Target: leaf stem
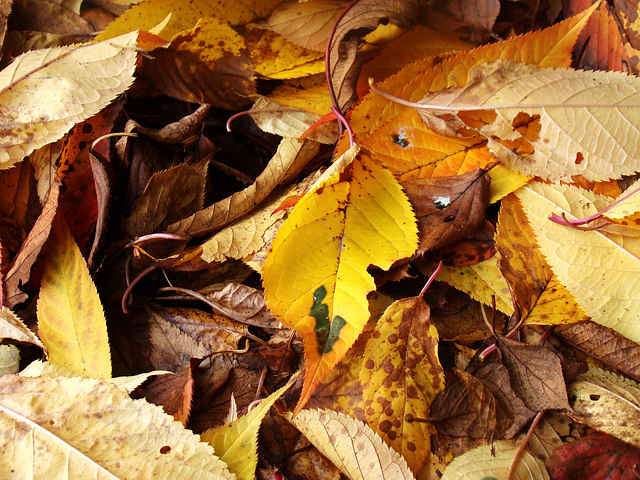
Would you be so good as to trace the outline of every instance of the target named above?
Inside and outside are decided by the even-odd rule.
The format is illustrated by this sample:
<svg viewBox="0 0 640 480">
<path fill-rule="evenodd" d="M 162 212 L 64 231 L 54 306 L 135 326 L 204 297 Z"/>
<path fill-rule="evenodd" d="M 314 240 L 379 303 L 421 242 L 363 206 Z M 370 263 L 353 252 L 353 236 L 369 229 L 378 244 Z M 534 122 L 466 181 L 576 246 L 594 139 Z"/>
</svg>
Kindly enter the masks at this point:
<svg viewBox="0 0 640 480">
<path fill-rule="evenodd" d="M 227 132 L 232 132 L 231 125 L 232 121 L 242 116 L 246 115 L 250 115 L 254 113 L 266 113 L 289 112 L 303 112 L 306 110 L 295 108 L 267 108 L 263 109 L 249 110 L 239 112 L 229 117 L 225 125 Z"/>
<path fill-rule="evenodd" d="M 438 265 L 434 272 L 431 275 L 422 289 L 418 297 L 422 297 L 425 294 L 429 287 L 433 282 L 442 268 L 443 264 L 442 260 L 440 260 Z"/>
<path fill-rule="evenodd" d="M 511 104 L 485 105 L 458 105 L 454 106 L 438 105 L 432 105 L 427 103 L 411 102 L 395 96 L 383 90 L 375 84 L 375 80 L 370 77 L 368 81 L 371 90 L 383 97 L 393 102 L 420 110 L 440 111 L 450 113 L 465 111 L 481 111 L 497 109 L 518 108 L 550 108 L 554 107 L 569 108 L 640 108 L 640 105 L 634 104 L 581 104 L 559 103 L 550 103 L 546 104 L 542 103 L 520 104 L 515 103 Z"/>
<path fill-rule="evenodd" d="M 529 429 L 523 441 L 515 455 L 512 463 L 507 474 L 506 480 L 511 480 L 515 472 L 515 469 L 517 464 L 525 450 L 532 435 L 534 431 L 542 417 L 545 412 L 546 411 L 542 411 L 537 413 L 537 414 L 533 420 Z"/>
<path fill-rule="evenodd" d="M 589 227 L 583 227 L 581 226 L 599 219 L 608 211 L 618 204 L 634 195 L 640 191 L 640 186 L 630 192 L 622 195 L 609 205 L 594 214 L 588 216 L 581 219 L 567 219 L 565 212 L 560 215 L 553 213 L 549 216 L 550 220 L 556 223 L 578 229 L 579 230 L 593 230 L 601 227 L 605 224 L 595 224 Z"/>
</svg>

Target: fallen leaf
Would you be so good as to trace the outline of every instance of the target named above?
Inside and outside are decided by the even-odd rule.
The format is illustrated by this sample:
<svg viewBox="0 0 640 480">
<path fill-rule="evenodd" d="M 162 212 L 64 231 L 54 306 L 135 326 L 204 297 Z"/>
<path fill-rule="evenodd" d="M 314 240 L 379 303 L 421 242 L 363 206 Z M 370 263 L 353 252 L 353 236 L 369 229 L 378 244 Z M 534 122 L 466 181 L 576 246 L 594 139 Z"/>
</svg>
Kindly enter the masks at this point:
<svg viewBox="0 0 640 480">
<path fill-rule="evenodd" d="M 5 306 L 2 306 L 0 310 L 0 338 L 5 339 L 11 339 L 19 342 L 32 344 L 41 348 L 46 352 L 46 348 L 40 340 L 20 319 L 15 313 Z"/>
<path fill-rule="evenodd" d="M 96 378 L 111 378 L 111 358 L 104 311 L 96 288 L 91 278 L 86 264 L 63 219 L 57 219 L 54 223 L 45 262 L 37 308 L 39 335 L 48 352 L 49 362 L 60 364 L 80 375 Z"/>
<path fill-rule="evenodd" d="M 640 96 L 636 93 L 640 86 L 635 77 L 613 72 L 589 72 L 544 68 L 502 60 L 497 62 L 480 65 L 469 72 L 469 81 L 462 87 L 427 94 L 419 103 L 424 105 L 418 109 L 424 121 L 433 128 L 458 134 L 461 129 L 472 129 L 486 137 L 489 147 L 507 167 L 517 172 L 556 181 L 570 180 L 572 175 L 582 175 L 588 180 L 605 180 L 631 174 L 640 168 L 633 161 L 633 146 L 638 139 L 622 126 L 634 121 L 634 108 L 628 108 L 640 103 Z M 477 127 L 458 119 L 443 126 L 435 106 L 446 108 L 448 113 L 482 109 L 493 112 L 496 118 L 485 125 Z M 522 153 L 512 151 L 517 140 L 524 143 Z M 557 126 L 572 124 L 572 129 L 565 131 Z M 537 87 L 554 84 L 553 88 Z"/>
<path fill-rule="evenodd" d="M 411 297 L 394 302 L 379 319 L 362 356 L 363 362 L 358 370 L 363 392 L 361 406 L 365 413 L 366 423 L 391 447 L 403 456 L 412 471 L 417 474 L 429 458 L 430 436 L 422 421 L 428 418 L 430 405 L 437 394 L 444 386 L 444 374 L 438 358 L 438 338 L 436 329 L 429 321 L 429 307 L 421 297 Z"/>
<path fill-rule="evenodd" d="M 472 172 L 451 177 L 425 178 L 401 181 L 401 184 L 414 207 L 418 223 L 420 245 L 416 253 L 421 254 L 427 251 L 437 249 L 465 237 L 476 229 L 484 220 L 486 207 L 488 206 L 489 178 L 485 170 L 477 169 Z"/>
<path fill-rule="evenodd" d="M 555 450 L 552 456 L 547 460 L 546 465 L 549 472 L 554 480 L 577 480 L 583 478 L 588 478 L 594 480 L 606 480 L 614 477 L 620 480 L 635 480 L 637 476 L 636 468 L 640 463 L 640 449 L 630 445 L 611 436 L 598 432 L 563 445 Z"/>
<path fill-rule="evenodd" d="M 230 479 L 235 478 L 215 455 L 211 447 L 199 441 L 199 437 L 184 429 L 160 408 L 143 401 L 132 401 L 126 392 L 105 382 L 91 379 L 56 377 L 28 378 L 6 375 L 0 378 L 0 423 L 2 431 L 0 451 L 5 452 L 0 463 L 0 470 L 7 479 L 12 476 L 21 478 L 63 476 L 72 478 L 90 475 L 100 479 L 123 478 L 190 479 Z"/>
<path fill-rule="evenodd" d="M 202 291 L 206 296 L 209 301 L 215 303 L 217 308 L 223 313 L 228 312 L 235 317 L 237 317 L 266 325 L 271 325 L 276 323 L 274 318 L 270 311 L 267 309 L 263 291 L 255 289 L 244 284 L 231 282 L 224 286 L 223 290 L 213 291 Z"/>
<path fill-rule="evenodd" d="M 512 388 L 522 400 L 529 409 L 538 412 L 551 409 L 563 410 L 569 407 L 561 362 L 559 356 L 544 346 L 526 344 L 502 336 L 496 335 L 496 345 L 502 354 L 503 362 L 509 373 Z"/>
<path fill-rule="evenodd" d="M 224 22 L 215 18 L 201 18 L 193 28 L 175 35 L 168 46 L 154 49 L 151 58 L 143 57 L 143 72 L 155 87 L 163 93 L 187 102 L 206 103 L 218 108 L 231 109 L 240 108 L 251 101 L 247 98 L 256 93 L 253 81 L 254 69 L 243 38 Z"/>
<path fill-rule="evenodd" d="M 368 478 L 375 478 L 383 480 L 414 479 L 405 461 L 400 455 L 390 448 L 365 424 L 342 414 L 326 410 L 303 410 L 294 417 L 289 416 L 288 420 L 310 440 L 313 445 L 346 475 L 353 480 L 364 480 Z"/>
<path fill-rule="evenodd" d="M 50 234 L 52 223 L 57 211 L 60 189 L 60 182 L 53 182 L 41 213 L 22 245 L 9 270 L 5 273 L 3 281 L 3 304 L 10 308 L 27 300 L 27 295 L 20 290 L 21 286 L 27 283 L 30 277 L 32 268 L 36 261 L 38 256 Z"/>
<path fill-rule="evenodd" d="M 636 343 L 631 341 L 614 330 L 592 322 L 582 322 L 575 324 L 563 326 L 554 330 L 564 341 L 606 364 L 610 365 L 629 376 L 640 381 L 640 346 Z"/>
<path fill-rule="evenodd" d="M 638 426 L 640 425 L 640 385 L 634 381 L 592 366 L 587 372 L 581 375 L 569 385 L 568 390 L 573 410 L 570 414 L 572 418 L 602 432 L 607 433 L 636 447 L 640 447 L 640 438 Z"/>
<path fill-rule="evenodd" d="M 230 423 L 217 428 L 205 431 L 201 436 L 201 440 L 212 445 L 219 458 L 228 465 L 230 471 L 236 474 L 239 480 L 254 480 L 258 461 L 258 432 L 263 420 L 273 405 L 292 384 L 286 384 L 285 386 L 274 392 L 267 398 L 245 415 Z"/>
<path fill-rule="evenodd" d="M 483 445 L 455 458 L 448 466 L 445 471 L 442 480 L 470 480 L 498 478 L 505 478 L 514 459 L 516 453 L 520 446 L 515 442 L 502 440 L 490 445 Z M 549 475 L 543 462 L 525 449 L 519 460 L 512 478 L 520 480 L 549 480 Z"/>
<path fill-rule="evenodd" d="M 252 209 L 269 195 L 278 185 L 286 182 L 292 177 L 299 173 L 304 166 L 315 156 L 318 150 L 318 144 L 314 142 L 300 141 L 290 138 L 283 138 L 279 145 L 278 150 L 267 166 L 253 184 L 223 200 L 212 205 L 184 219 L 169 226 L 168 231 L 172 233 L 188 233 L 192 235 L 202 234 L 228 225 Z"/>
<path fill-rule="evenodd" d="M 139 132 L 151 138 L 159 143 L 170 144 L 175 144 L 182 143 L 190 137 L 199 133 L 203 123 L 209 112 L 211 105 L 203 104 L 192 113 L 182 118 L 178 121 L 169 124 L 160 129 L 154 129 L 146 127 L 133 120 L 128 120 L 125 131 L 130 132 Z"/>
<path fill-rule="evenodd" d="M 145 189 L 134 205 L 131 212 L 125 219 L 123 224 L 129 238 L 134 238 L 160 230 L 164 230 L 168 226 L 200 210 L 203 203 L 205 185 L 209 161 L 205 159 L 195 164 L 183 164 L 155 174 L 151 178 Z"/>
<path fill-rule="evenodd" d="M 522 318 L 529 324 L 541 324 L 550 325 L 584 321 L 588 319 L 576 302 L 574 298 L 558 280 L 535 243 L 535 236 L 519 201 L 515 195 L 510 195 L 502 199 L 496 234 L 496 246 L 500 254 L 499 266 L 513 293 Z"/>
<path fill-rule="evenodd" d="M 0 347 L 0 375 L 14 374 L 19 372 L 20 365 L 20 353 L 19 348 L 12 344 L 2 344 Z"/>
<path fill-rule="evenodd" d="M 112 41 L 34 51 L 22 55 L 0 72 L 0 102 L 3 106 L 0 110 L 3 119 L 1 143 L 3 147 L 0 153 L 0 168 L 9 168 L 36 149 L 59 139 L 76 123 L 92 116 L 125 91 L 132 84 L 136 58 L 135 44 L 137 36 L 136 32 L 116 38 Z M 41 93 L 45 91 L 49 93 L 44 104 Z"/>
<path fill-rule="evenodd" d="M 389 268 L 393 262 L 414 252 L 417 234 L 409 202 L 391 175 L 366 153 L 360 153 L 342 172 L 334 175 L 298 202 L 274 240 L 271 253 L 263 267 L 263 284 L 269 309 L 287 325 L 299 331 L 304 339 L 307 371 L 304 388 L 296 412 L 305 404 L 315 387 L 346 352 L 360 333 L 369 317 L 367 294 L 375 288 L 373 278 L 366 270 L 371 263 L 384 269 Z"/>
<path fill-rule="evenodd" d="M 317 114 L 303 110 L 299 111 L 293 111 L 265 97 L 259 97 L 250 111 L 251 117 L 259 128 L 266 132 L 285 137 L 290 137 L 299 138 L 317 122 L 321 118 Z M 326 144 L 334 144 L 338 137 L 338 127 L 336 122 L 330 122 L 314 128 L 304 138 Z M 270 112 L 269 109 L 283 109 L 280 111 Z M 264 114 L 259 111 L 265 110 Z"/>
<path fill-rule="evenodd" d="M 640 262 L 637 256 L 640 251 L 638 238 L 610 237 L 596 230 L 582 231 L 560 225 L 549 220 L 551 213 L 566 214 L 570 218 L 580 218 L 595 213 L 612 200 L 571 186 L 550 185 L 534 182 L 517 191 L 516 195 L 521 202 L 542 252 L 558 279 L 575 298 L 580 307 L 595 321 L 605 326 L 610 327 L 634 341 L 640 339 L 637 326 L 637 313 L 640 308 L 640 301 L 635 294 Z"/>
<path fill-rule="evenodd" d="M 137 29 L 150 30 L 162 23 L 170 15 L 168 22 L 159 33 L 168 41 L 175 35 L 194 26 L 198 20 L 207 17 L 225 18 L 231 25 L 245 24 L 266 16 L 281 0 L 246 0 L 229 4 L 196 0 L 181 4 L 177 4 L 172 0 L 154 0 L 150 2 L 144 2 L 134 5 L 121 15 L 97 36 L 97 40 L 105 40 Z"/>
</svg>

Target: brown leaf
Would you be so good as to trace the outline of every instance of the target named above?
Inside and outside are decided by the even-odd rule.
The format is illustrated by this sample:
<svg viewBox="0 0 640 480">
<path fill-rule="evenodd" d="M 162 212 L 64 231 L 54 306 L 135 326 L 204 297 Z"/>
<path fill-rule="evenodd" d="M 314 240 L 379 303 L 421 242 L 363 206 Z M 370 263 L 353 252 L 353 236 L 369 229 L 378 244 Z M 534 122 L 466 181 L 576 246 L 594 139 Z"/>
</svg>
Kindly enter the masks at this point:
<svg viewBox="0 0 640 480">
<path fill-rule="evenodd" d="M 429 4 L 430 8 L 444 12 L 450 15 L 460 23 L 469 27 L 473 30 L 483 30 L 486 32 L 491 32 L 494 24 L 500 12 L 500 2 L 497 0 L 488 0 L 479 2 L 474 0 L 438 0 Z"/>
<path fill-rule="evenodd" d="M 166 228 L 171 224 L 197 211 L 202 207 L 208 162 L 207 158 L 195 164 L 183 164 L 153 175 L 142 194 L 135 203 L 132 212 L 124 221 L 124 227 L 128 235 L 132 238 Z"/>
<path fill-rule="evenodd" d="M 138 132 L 148 136 L 158 143 L 167 144 L 175 144 L 182 143 L 190 137 L 197 134 L 201 130 L 203 123 L 209 112 L 211 105 L 206 104 L 202 104 L 197 110 L 175 122 L 169 124 L 160 129 L 154 129 L 146 127 L 133 120 L 129 120 L 125 129 L 126 132 Z"/>
<path fill-rule="evenodd" d="M 278 184 L 285 182 L 299 172 L 318 152 L 319 143 L 306 141 L 300 142 L 294 139 L 283 139 L 280 144 L 276 153 L 264 170 L 252 185 L 184 219 L 169 226 L 167 231 L 174 233 L 203 234 L 224 227 L 240 217 L 253 208 L 268 196 Z"/>
<path fill-rule="evenodd" d="M 44 204 L 42 212 L 32 228 L 15 258 L 8 272 L 5 274 L 3 284 L 3 299 L 4 305 L 10 308 L 26 300 L 28 296 L 20 290 L 21 286 L 27 283 L 30 277 L 32 268 L 42 248 L 49 236 L 53 220 L 56 214 L 60 190 L 60 183 L 54 182 L 51 187 L 46 203 Z"/>
<path fill-rule="evenodd" d="M 14 0 L 11 17 L 13 24 L 11 29 L 20 30 L 42 32 L 66 35 L 91 35 L 94 31 L 91 25 L 79 15 L 66 8 L 53 0 Z"/>
<path fill-rule="evenodd" d="M 478 168 L 472 172 L 452 177 L 423 178 L 419 179 L 406 180 L 401 183 L 407 195 L 413 204 L 418 221 L 420 244 L 417 254 L 442 247 L 466 236 L 472 232 L 484 221 L 486 207 L 488 207 L 490 179 L 485 170 Z"/>
<path fill-rule="evenodd" d="M 97 255 L 105 240 L 107 230 L 109 206 L 111 201 L 111 184 L 107 168 L 98 157 L 91 153 L 88 153 L 96 191 L 97 209 L 98 207 L 94 238 L 87 261 L 87 264 L 90 271 L 95 267 Z"/>
<path fill-rule="evenodd" d="M 491 441 L 503 438 L 505 433 L 513 423 L 513 417 L 514 413 L 509 404 L 503 403 L 501 399 L 496 397 L 489 386 L 479 379 L 467 372 L 457 370 L 458 379 L 437 396 L 431 406 L 430 419 L 435 425 L 439 432 L 458 437 L 485 438 Z"/>
<path fill-rule="evenodd" d="M 238 109 L 251 102 L 249 97 L 257 92 L 253 82 L 254 68 L 243 39 L 228 25 L 214 18 L 202 18 L 194 28 L 175 35 L 168 47 L 161 47 L 152 51 L 153 59 L 144 57 L 143 66 L 146 76 L 158 90 L 177 99 L 200 104 L 207 103 L 219 108 L 230 109 Z"/>
<path fill-rule="evenodd" d="M 590 321 L 558 327 L 555 331 L 564 341 L 605 363 L 614 367 L 629 376 L 633 377 L 636 381 L 640 381 L 640 347 L 637 343 L 633 342 L 612 329 Z"/>
<path fill-rule="evenodd" d="M 522 400 L 528 408 L 537 412 L 549 409 L 568 409 L 569 407 L 565 382 L 563 377 L 561 361 L 557 354 L 543 346 L 525 344 L 499 335 L 496 338 L 496 345 L 502 354 L 503 362 L 509 373 L 512 388 Z"/>
<path fill-rule="evenodd" d="M 357 52 L 362 36 L 374 30 L 382 23 L 392 23 L 401 28 L 408 28 L 416 22 L 420 8 L 420 0 L 390 0 L 382 3 L 376 0 L 361 0 L 353 5 L 342 18 L 336 29 L 330 48 L 330 67 L 331 80 L 340 111 L 345 111 L 357 101 L 356 84 L 364 61 L 357 58 Z"/>
<path fill-rule="evenodd" d="M 200 362 L 198 359 L 191 359 L 188 365 L 177 372 L 158 376 L 151 380 L 142 390 L 142 396 L 148 401 L 154 404 L 162 406 L 166 413 L 173 416 L 175 420 L 180 422 L 186 427 L 191 408 L 194 390 L 194 385 L 193 372 Z"/>
<path fill-rule="evenodd" d="M 207 295 L 208 300 L 216 305 L 219 312 L 225 315 L 228 313 L 230 317 L 239 318 L 268 326 L 274 326 L 280 323 L 273 316 L 266 306 L 263 291 L 238 283 L 229 283 L 220 291 L 200 292 Z"/>
</svg>

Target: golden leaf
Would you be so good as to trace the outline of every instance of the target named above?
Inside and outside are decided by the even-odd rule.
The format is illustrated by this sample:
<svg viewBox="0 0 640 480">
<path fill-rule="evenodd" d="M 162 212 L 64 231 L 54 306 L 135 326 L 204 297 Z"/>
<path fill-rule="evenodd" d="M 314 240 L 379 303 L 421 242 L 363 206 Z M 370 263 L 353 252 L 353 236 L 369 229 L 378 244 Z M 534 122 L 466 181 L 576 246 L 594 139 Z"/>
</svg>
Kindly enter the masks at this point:
<svg viewBox="0 0 640 480">
<path fill-rule="evenodd" d="M 304 339 L 307 370 L 302 394 L 296 412 L 304 405 L 317 385 L 331 368 L 339 361 L 361 332 L 369 317 L 367 294 L 375 289 L 375 282 L 366 269 L 372 264 L 387 269 L 398 259 L 411 255 L 417 247 L 417 229 L 409 201 L 393 176 L 366 153 L 361 153 L 349 164 L 299 201 L 273 242 L 272 250 L 263 267 L 263 281 L 268 308 L 286 324 L 300 332 Z"/>
<path fill-rule="evenodd" d="M 138 33 L 134 32 L 106 42 L 30 51 L 16 58 L 11 64 L 0 72 L 0 115 L 2 119 L 0 139 L 0 169 L 9 168 L 38 148 L 58 140 L 75 124 L 94 115 L 127 89 L 132 84 L 137 52 L 135 48 Z"/>
<path fill-rule="evenodd" d="M 85 262 L 63 219 L 59 219 L 54 222 L 49 243 L 50 248 L 44 262 L 44 268 L 37 308 L 39 336 L 49 352 L 48 358 L 51 363 L 56 363 L 68 368 L 78 374 L 96 378 L 111 378 L 111 358 L 104 311 L 95 285 L 92 280 Z"/>
<path fill-rule="evenodd" d="M 158 407 L 141 400 L 132 400 L 125 391 L 103 381 L 88 379 L 58 377 L 29 378 L 7 375 L 0 378 L 0 475 L 4 478 L 90 478 L 103 479 L 132 478 L 162 480 L 229 480 L 236 478 L 214 454 L 212 447 L 199 441 L 199 437 L 186 430 Z"/>
</svg>

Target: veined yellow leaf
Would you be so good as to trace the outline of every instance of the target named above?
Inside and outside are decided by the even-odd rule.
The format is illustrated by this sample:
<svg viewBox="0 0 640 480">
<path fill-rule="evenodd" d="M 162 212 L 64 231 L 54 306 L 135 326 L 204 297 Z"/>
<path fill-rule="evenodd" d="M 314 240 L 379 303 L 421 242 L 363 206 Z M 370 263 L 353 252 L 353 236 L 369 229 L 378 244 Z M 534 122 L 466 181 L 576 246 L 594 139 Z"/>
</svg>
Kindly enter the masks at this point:
<svg viewBox="0 0 640 480">
<path fill-rule="evenodd" d="M 346 475 L 353 480 L 375 479 L 380 480 L 414 480 L 413 476 L 402 456 L 386 445 L 378 435 L 368 426 L 364 423 L 340 413 L 327 410 L 303 410 L 295 417 L 288 416 L 288 420 L 309 439 L 314 446 Z"/>
<path fill-rule="evenodd" d="M 583 218 L 596 212 L 612 202 L 610 198 L 574 187 L 533 182 L 516 192 L 536 236 L 540 249 L 559 280 L 575 298 L 586 314 L 602 325 L 612 328 L 635 342 L 640 341 L 640 239 L 606 234 L 596 230 L 582 231 L 558 224 L 549 220 L 551 213 L 564 214 L 569 218 Z"/>
<path fill-rule="evenodd" d="M 39 336 L 49 352 L 49 362 L 59 364 L 79 374 L 97 378 L 111 378 L 111 362 L 105 315 L 96 289 L 80 251 L 63 220 L 57 219 L 54 223 L 49 241 L 50 249 L 45 257 L 44 270 L 37 307 Z"/>
<path fill-rule="evenodd" d="M 262 421 L 274 403 L 292 384 L 288 384 L 273 393 L 247 414 L 231 423 L 220 427 L 208 430 L 201 435 L 202 440 L 211 444 L 219 458 L 226 463 L 231 471 L 236 474 L 239 480 L 254 480 L 258 458 L 257 451 L 258 432 Z"/>
<path fill-rule="evenodd" d="M 417 246 L 417 227 L 409 201 L 396 180 L 367 153 L 361 152 L 353 161 L 300 200 L 274 240 L 271 251 L 263 268 L 265 295 L 269 309 L 286 324 L 300 332 L 304 341 L 307 368 L 303 390 L 296 412 L 305 404 L 316 386 L 333 366 L 341 359 L 363 329 L 369 317 L 367 294 L 375 289 L 374 279 L 366 270 L 372 264 L 384 269 L 389 268 L 394 261 L 412 254 Z"/>
<path fill-rule="evenodd" d="M 236 478 L 215 455 L 212 448 L 163 412 L 162 408 L 141 400 L 132 400 L 125 391 L 106 382 L 92 379 L 57 377 L 28 378 L 11 375 L 0 376 L 0 477 L 21 479 L 54 478 L 90 478 L 99 480 L 128 478 L 162 480 L 230 480 Z"/>
<path fill-rule="evenodd" d="M 105 42 L 31 51 L 18 57 L 8 66 L 0 72 L 0 113 L 2 133 L 0 137 L 0 169 L 9 168 L 36 149 L 59 139 L 75 124 L 94 115 L 127 89 L 132 83 L 137 53 L 135 49 L 137 32 L 133 32 Z"/>
</svg>

